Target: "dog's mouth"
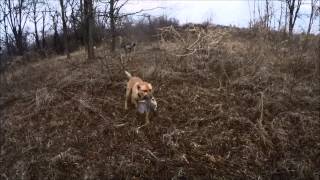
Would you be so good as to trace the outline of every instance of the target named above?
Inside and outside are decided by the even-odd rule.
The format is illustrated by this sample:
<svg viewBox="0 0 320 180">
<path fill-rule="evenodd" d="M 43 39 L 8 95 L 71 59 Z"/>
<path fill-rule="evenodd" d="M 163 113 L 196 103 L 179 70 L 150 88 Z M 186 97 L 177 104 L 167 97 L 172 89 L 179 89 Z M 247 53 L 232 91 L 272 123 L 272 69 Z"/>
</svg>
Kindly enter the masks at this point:
<svg viewBox="0 0 320 180">
<path fill-rule="evenodd" d="M 138 94 L 139 99 L 144 100 L 150 100 L 152 97 L 152 95 L 147 95 L 149 94 L 146 95 Z"/>
<path fill-rule="evenodd" d="M 138 94 L 139 99 L 142 100 L 146 100 L 146 97 L 144 95 L 140 94 Z"/>
</svg>

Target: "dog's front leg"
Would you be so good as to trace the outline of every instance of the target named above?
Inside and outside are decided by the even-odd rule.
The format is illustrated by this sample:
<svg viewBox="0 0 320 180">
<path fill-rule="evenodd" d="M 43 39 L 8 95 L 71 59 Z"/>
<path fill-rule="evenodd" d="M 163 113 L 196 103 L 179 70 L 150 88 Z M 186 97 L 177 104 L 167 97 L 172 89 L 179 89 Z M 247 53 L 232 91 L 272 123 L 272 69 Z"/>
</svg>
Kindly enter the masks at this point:
<svg viewBox="0 0 320 180">
<path fill-rule="evenodd" d="M 131 101 L 134 105 L 137 110 L 138 107 L 138 102 L 136 101 L 138 101 L 133 95 L 131 98 Z"/>
<path fill-rule="evenodd" d="M 128 110 L 128 102 L 130 94 L 130 91 L 127 87 L 126 91 L 125 102 L 125 108 L 124 106 L 125 110 Z"/>
<path fill-rule="evenodd" d="M 149 114 L 149 112 L 146 112 L 145 121 L 146 121 L 145 124 L 146 125 L 150 123 Z"/>
</svg>

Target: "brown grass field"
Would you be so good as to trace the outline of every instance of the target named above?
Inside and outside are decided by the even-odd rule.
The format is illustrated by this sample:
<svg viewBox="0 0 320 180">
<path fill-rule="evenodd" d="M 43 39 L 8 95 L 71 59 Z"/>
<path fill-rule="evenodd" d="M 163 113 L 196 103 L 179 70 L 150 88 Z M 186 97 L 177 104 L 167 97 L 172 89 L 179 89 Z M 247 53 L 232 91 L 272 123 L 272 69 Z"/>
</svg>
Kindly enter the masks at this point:
<svg viewBox="0 0 320 180">
<path fill-rule="evenodd" d="M 175 30 L 171 28 L 162 28 L 158 41 L 139 43 L 130 62 L 125 57 L 120 60 L 119 52 L 111 55 L 104 44 L 96 49 L 97 60 L 85 61 L 86 54 L 84 50 L 75 51 L 69 61 L 63 56 L 34 60 L 28 63 L 13 66 L 1 75 L 0 101 L 1 144 L 0 169 L 0 179 L 154 179 L 320 179 L 320 89 L 318 36 L 306 37 L 299 35 L 287 40 L 277 33 L 263 33 L 251 30 L 214 27 L 206 32 L 196 28 Z M 124 69 L 152 83 L 155 88 L 154 94 L 158 101 L 159 111 L 148 126 L 136 130 L 143 122 L 132 108 L 128 113 L 124 109 L 125 86 L 126 80 Z"/>
</svg>

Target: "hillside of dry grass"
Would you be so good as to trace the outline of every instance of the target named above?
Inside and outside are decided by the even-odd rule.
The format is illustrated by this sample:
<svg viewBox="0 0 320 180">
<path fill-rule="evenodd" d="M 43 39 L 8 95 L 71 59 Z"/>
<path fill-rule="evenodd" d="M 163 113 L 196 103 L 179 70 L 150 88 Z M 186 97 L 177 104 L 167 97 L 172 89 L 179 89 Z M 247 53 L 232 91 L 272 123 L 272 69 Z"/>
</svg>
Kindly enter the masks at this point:
<svg viewBox="0 0 320 180">
<path fill-rule="evenodd" d="M 320 93 L 319 76 L 316 66 L 319 61 L 316 47 L 319 37 L 311 37 L 307 42 L 301 35 L 287 41 L 276 34 L 261 34 L 252 31 L 227 28 L 213 28 L 206 32 L 198 29 L 177 30 L 168 28 L 162 28 L 160 42 L 144 43 L 139 44 L 132 60 L 121 63 L 119 53 L 112 55 L 102 46 L 97 48 L 97 59 L 86 63 L 84 50 L 80 50 L 72 54 L 72 58 L 68 60 L 63 56 L 40 60 L 10 68 L 2 77 L 0 104 L 1 138 L 0 175 L 1 179 L 318 179 L 320 174 L 320 121 L 319 117 L 320 103 Z M 126 78 L 123 68 L 153 84 L 159 107 L 158 116 L 154 117 L 151 124 L 137 131 L 137 127 L 143 123 L 134 110 L 124 111 L 124 98 Z"/>
</svg>

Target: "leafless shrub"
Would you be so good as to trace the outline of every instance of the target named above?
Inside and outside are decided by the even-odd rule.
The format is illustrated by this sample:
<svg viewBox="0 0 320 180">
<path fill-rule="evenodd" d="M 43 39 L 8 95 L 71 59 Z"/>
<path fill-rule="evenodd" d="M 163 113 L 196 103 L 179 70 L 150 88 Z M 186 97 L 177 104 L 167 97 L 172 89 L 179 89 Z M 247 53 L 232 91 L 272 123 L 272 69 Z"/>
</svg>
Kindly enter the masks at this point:
<svg viewBox="0 0 320 180">
<path fill-rule="evenodd" d="M 35 96 L 36 106 L 37 108 L 41 108 L 42 107 L 49 103 L 50 103 L 51 99 L 52 99 L 49 93 L 47 88 L 45 87 L 41 89 L 37 89 Z"/>
</svg>

